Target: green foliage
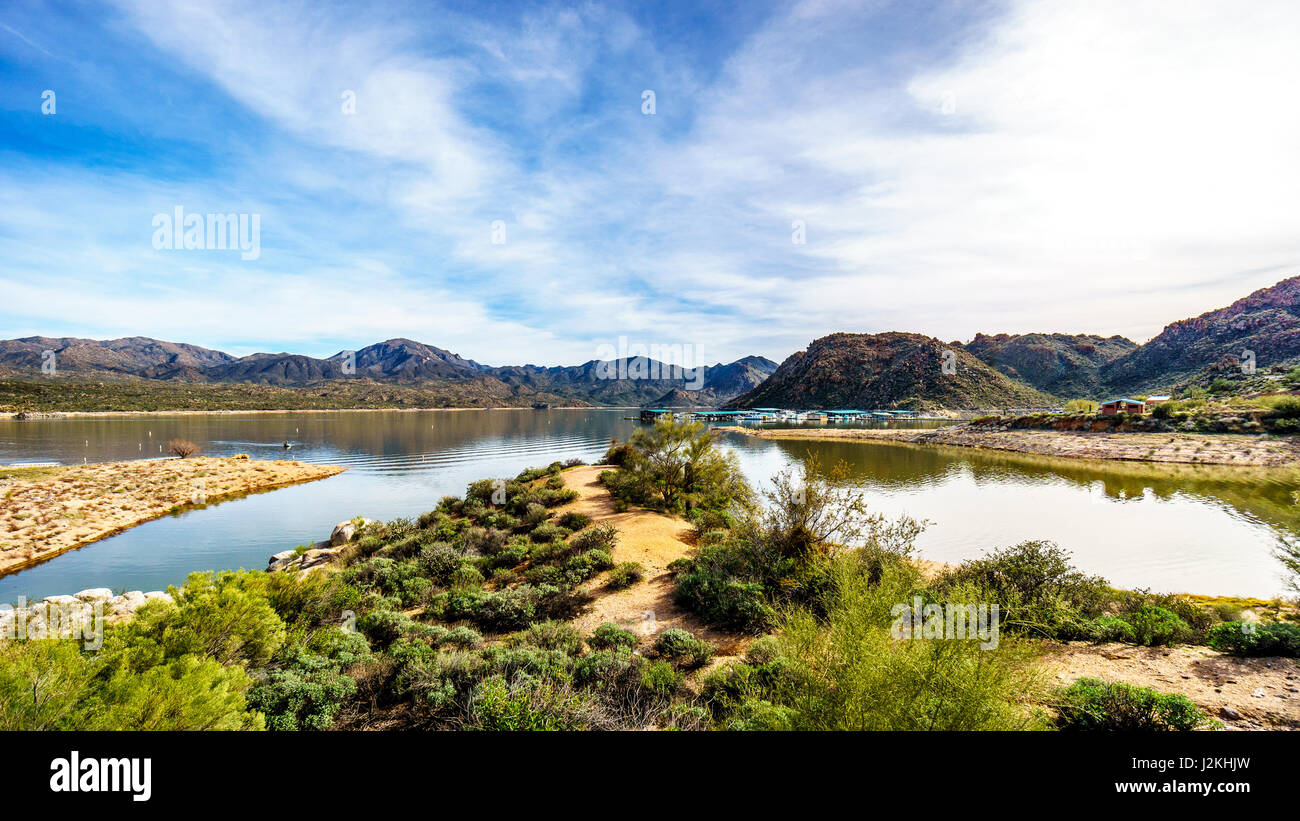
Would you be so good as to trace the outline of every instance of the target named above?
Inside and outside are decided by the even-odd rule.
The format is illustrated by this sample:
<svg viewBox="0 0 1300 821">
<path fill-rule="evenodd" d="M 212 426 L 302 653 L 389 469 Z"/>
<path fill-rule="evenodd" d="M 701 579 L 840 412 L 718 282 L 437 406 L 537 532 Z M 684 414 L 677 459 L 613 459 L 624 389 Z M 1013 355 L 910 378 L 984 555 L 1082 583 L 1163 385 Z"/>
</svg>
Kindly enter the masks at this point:
<svg viewBox="0 0 1300 821">
<path fill-rule="evenodd" d="M 837 544 L 862 544 L 859 553 L 878 575 L 884 566 L 905 560 L 911 554 L 915 537 L 924 529 L 924 523 L 905 517 L 892 521 L 868 512 L 862 492 L 851 486 L 849 468 L 845 463 L 824 471 L 817 460 L 810 458 L 797 468 L 779 474 L 765 495 L 767 503 L 761 515 L 745 510 L 729 531 L 708 532 L 691 558 L 669 566 L 676 574 L 675 593 L 679 601 L 711 623 L 757 632 L 771 629 L 782 606 L 816 606 L 827 585 L 829 560 Z"/>
<path fill-rule="evenodd" d="M 477 729 L 503 731 L 574 730 L 592 729 L 599 719 L 587 698 L 564 685 L 553 681 L 522 677 L 508 682 L 504 677 L 497 675 L 487 678 L 477 689 L 470 709 L 471 725 Z"/>
<path fill-rule="evenodd" d="M 783 620 L 780 636 L 781 658 L 777 661 L 787 672 L 761 696 L 774 704 L 789 707 L 791 727 L 801 730 L 997 730 L 1032 728 L 1038 720 L 1021 706 L 1035 698 L 1039 685 L 1032 665 L 1033 649 L 1012 636 L 1003 635 L 995 649 L 983 649 L 978 641 L 914 637 L 898 641 L 891 635 L 897 603 L 910 601 L 920 581 L 918 570 L 904 562 L 886 565 L 877 576 L 869 560 L 848 553 L 831 561 L 831 584 L 824 599 L 824 616 L 803 608 L 789 613 Z M 954 591 L 966 597 L 973 590 Z"/>
<path fill-rule="evenodd" d="M 687 669 L 693 669 L 704 665 L 713 657 L 714 649 L 709 643 L 697 638 L 687 631 L 677 628 L 671 628 L 659 634 L 653 646 L 654 651 L 661 657 Z"/>
<path fill-rule="evenodd" d="M 568 623 L 551 620 L 532 625 L 520 636 L 520 642 L 547 650 L 557 650 L 572 656 L 580 654 L 583 648 L 583 637 L 579 630 Z"/>
<path fill-rule="evenodd" d="M 1063 730 L 1150 731 L 1188 731 L 1204 726 L 1217 726 L 1217 722 L 1211 722 L 1186 696 L 1160 693 L 1151 688 L 1133 686 L 1122 682 L 1109 684 L 1093 678 L 1082 678 L 1060 693 L 1056 725 Z"/>
<path fill-rule="evenodd" d="M 1218 651 L 1238 656 L 1278 656 L 1300 658 L 1300 625 L 1282 622 L 1264 622 L 1258 623 L 1235 621 L 1221 624 L 1211 629 L 1207 638 L 1207 645 Z"/>
<path fill-rule="evenodd" d="M 1126 619 L 1133 629 L 1133 643 L 1146 646 L 1172 646 L 1189 636 L 1190 630 L 1186 623 L 1175 614 L 1163 608 L 1148 605 L 1142 607 L 1136 612 L 1128 615 Z"/>
<path fill-rule="evenodd" d="M 634 648 L 638 645 L 638 640 L 635 634 L 612 623 L 606 622 L 601 624 L 587 640 L 587 644 L 595 649 L 602 650 L 617 647 Z"/>
<path fill-rule="evenodd" d="M 610 572 L 607 583 L 610 588 L 616 590 L 626 589 L 645 580 L 645 567 L 638 562 L 624 562 L 615 566 Z"/>
<path fill-rule="evenodd" d="M 699 422 L 680 422 L 665 418 L 652 426 L 639 429 L 628 441 L 626 451 L 611 452 L 607 457 L 619 459 L 618 469 L 600 475 L 612 494 L 626 502 L 674 512 L 688 512 L 698 508 L 725 509 L 735 504 L 747 502 L 751 493 L 734 456 L 716 447 L 717 434 Z"/>
<path fill-rule="evenodd" d="M 571 511 L 563 514 L 556 522 L 563 528 L 575 532 L 592 525 L 592 518 L 586 514 L 575 511 Z"/>
<path fill-rule="evenodd" d="M 1090 636 L 1090 621 L 1101 616 L 1112 594 L 1104 578 L 1083 574 L 1071 565 L 1069 553 L 1052 542 L 1028 541 L 1015 546 L 992 552 L 986 557 L 965 562 L 939 579 L 935 587 L 941 591 L 965 584 L 980 589 L 988 602 L 999 604 L 1004 629 L 1030 635 L 1068 639 Z"/>
</svg>

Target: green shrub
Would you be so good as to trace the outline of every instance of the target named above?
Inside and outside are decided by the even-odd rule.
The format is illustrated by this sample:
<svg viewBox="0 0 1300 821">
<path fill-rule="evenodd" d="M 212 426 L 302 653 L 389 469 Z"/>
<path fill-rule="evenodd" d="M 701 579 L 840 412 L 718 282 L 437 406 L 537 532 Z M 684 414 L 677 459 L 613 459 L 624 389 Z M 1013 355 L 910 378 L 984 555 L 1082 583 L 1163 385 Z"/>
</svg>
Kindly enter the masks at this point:
<svg viewBox="0 0 1300 821">
<path fill-rule="evenodd" d="M 610 524 L 604 524 L 586 529 L 580 532 L 571 539 L 570 544 L 576 551 L 586 551 L 596 549 L 600 549 L 612 554 L 617 542 L 617 528 Z"/>
<path fill-rule="evenodd" d="M 520 677 L 509 683 L 503 676 L 495 675 L 485 680 L 476 690 L 471 706 L 471 722 L 477 729 L 503 731 L 582 730 L 599 728 L 603 722 L 598 709 L 581 693 L 573 692 L 564 685 L 551 681 Z"/>
<path fill-rule="evenodd" d="M 652 693 L 662 696 L 670 696 L 677 692 L 681 685 L 684 677 L 669 662 L 662 660 L 645 662 L 641 667 L 640 674 L 641 684 L 643 688 Z"/>
<path fill-rule="evenodd" d="M 795 712 L 790 708 L 773 704 L 765 700 L 753 699 L 742 702 L 723 724 L 724 729 L 732 731 L 783 731 L 792 729 Z"/>
<path fill-rule="evenodd" d="M 746 652 L 746 662 L 751 665 L 764 665 L 773 662 L 779 655 L 779 644 L 775 636 L 762 636 L 751 643 Z"/>
<path fill-rule="evenodd" d="M 1122 682 L 1108 684 L 1093 678 L 1082 678 L 1060 693 L 1056 725 L 1063 730 L 1148 731 L 1187 731 L 1214 724 L 1186 696 L 1160 693 L 1149 687 L 1136 687 Z"/>
<path fill-rule="evenodd" d="M 999 605 L 1003 630 L 1039 636 L 1067 639 L 1087 636 L 1090 621 L 1101 616 L 1112 594 L 1104 578 L 1081 573 L 1071 565 L 1069 553 L 1050 541 L 1028 541 L 1015 546 L 992 552 L 985 557 L 964 562 L 957 568 L 942 575 L 935 584 L 940 592 L 966 583 L 981 591 L 982 599 Z"/>
<path fill-rule="evenodd" d="M 659 634 L 653 645 L 654 651 L 662 657 L 689 669 L 693 669 L 704 665 L 712 658 L 714 650 L 710 644 L 693 636 L 690 632 L 677 628 L 671 628 Z"/>
<path fill-rule="evenodd" d="M 1236 621 L 1221 624 L 1211 629 L 1206 643 L 1217 651 L 1239 656 L 1281 656 L 1295 658 L 1300 657 L 1300 625 L 1281 622 L 1267 622 L 1257 623 Z"/>
<path fill-rule="evenodd" d="M 586 514 L 575 511 L 571 511 L 562 515 L 558 520 L 558 524 L 562 527 L 571 531 L 579 531 L 591 525 L 592 521 L 591 517 Z"/>
<path fill-rule="evenodd" d="M 562 539 L 569 533 L 557 524 L 550 522 L 542 522 L 531 530 L 529 536 L 533 542 L 544 543 Z"/>
<path fill-rule="evenodd" d="M 606 649 L 617 647 L 636 648 L 638 640 L 635 634 L 613 623 L 605 622 L 597 628 L 587 642 L 594 649 Z"/>
<path fill-rule="evenodd" d="M 547 650 L 557 650 L 571 656 L 577 656 L 583 650 L 583 639 L 579 630 L 568 623 L 559 621 L 545 621 L 531 626 L 523 633 L 519 640 L 523 643 Z"/>
<path fill-rule="evenodd" d="M 645 576 L 645 567 L 638 562 L 624 562 L 615 566 L 610 572 L 608 579 L 608 586 L 612 589 L 619 590 L 628 588 L 644 580 Z"/>
<path fill-rule="evenodd" d="M 1125 620 L 1132 626 L 1135 644 L 1147 646 L 1173 646 L 1186 638 L 1191 633 L 1186 623 L 1175 614 L 1163 608 L 1148 605 L 1141 608 L 1135 613 L 1129 614 Z"/>
<path fill-rule="evenodd" d="M 479 646 L 482 642 L 482 636 L 476 631 L 466 626 L 458 626 L 442 634 L 438 641 L 439 644 L 448 645 L 469 649 Z"/>
</svg>

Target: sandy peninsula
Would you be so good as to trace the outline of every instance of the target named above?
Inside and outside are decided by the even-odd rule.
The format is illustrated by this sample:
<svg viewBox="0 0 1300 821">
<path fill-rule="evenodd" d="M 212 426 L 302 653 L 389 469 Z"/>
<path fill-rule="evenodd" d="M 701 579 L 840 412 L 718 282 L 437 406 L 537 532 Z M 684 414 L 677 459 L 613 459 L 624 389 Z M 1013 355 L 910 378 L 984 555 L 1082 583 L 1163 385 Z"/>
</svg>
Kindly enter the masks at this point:
<svg viewBox="0 0 1300 821">
<path fill-rule="evenodd" d="M 1058 457 L 1172 463 L 1269 467 L 1293 466 L 1300 462 L 1300 437 L 1240 434 L 1057 431 L 1053 430 L 989 430 L 960 425 L 935 429 L 884 428 L 880 429 L 762 429 L 727 427 L 721 430 L 767 439 L 843 441 L 864 441 L 908 445 L 938 445 L 998 450 Z"/>
<path fill-rule="evenodd" d="M 0 468 L 0 575 L 19 570 L 185 507 L 193 507 L 339 474 L 345 468 L 283 460 L 196 457 L 185 459 L 138 460 L 73 466 Z"/>
</svg>

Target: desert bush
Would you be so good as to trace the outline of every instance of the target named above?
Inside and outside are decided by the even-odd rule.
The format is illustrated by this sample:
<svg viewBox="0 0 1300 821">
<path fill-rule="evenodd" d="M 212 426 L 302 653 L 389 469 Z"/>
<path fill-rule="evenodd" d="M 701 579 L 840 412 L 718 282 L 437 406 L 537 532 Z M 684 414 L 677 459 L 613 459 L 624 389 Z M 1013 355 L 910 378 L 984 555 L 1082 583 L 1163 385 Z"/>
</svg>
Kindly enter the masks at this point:
<svg viewBox="0 0 1300 821">
<path fill-rule="evenodd" d="M 653 649 L 659 656 L 687 669 L 693 669 L 704 665 L 712 658 L 714 651 L 712 645 L 693 636 L 690 632 L 677 628 L 671 628 L 659 634 L 654 643 Z"/>
<path fill-rule="evenodd" d="M 496 675 L 484 680 L 475 692 L 470 705 L 470 725 L 476 729 L 502 731 L 573 730 L 606 729 L 613 724 L 592 700 L 563 683 L 521 676 L 509 682 L 502 676 Z"/>
<path fill-rule="evenodd" d="M 547 521 L 539 524 L 530 531 L 529 538 L 534 542 L 543 543 L 550 542 L 561 539 L 568 535 L 567 531 L 555 523 Z"/>
<path fill-rule="evenodd" d="M 575 511 L 571 511 L 562 515 L 557 521 L 559 526 L 571 531 L 578 531 L 591 525 L 592 521 L 591 517 L 586 514 Z"/>
<path fill-rule="evenodd" d="M 638 562 L 624 562 L 615 566 L 610 572 L 607 583 L 610 588 L 616 590 L 626 589 L 645 580 L 645 567 Z"/>
<path fill-rule="evenodd" d="M 988 602 L 999 604 L 1003 628 L 1017 632 L 1047 637 L 1078 638 L 1089 634 L 1089 621 L 1101 616 L 1112 594 L 1104 578 L 1081 573 L 1071 565 L 1069 552 L 1048 541 L 1030 541 L 994 552 L 982 558 L 968 561 L 942 575 L 936 582 L 936 588 L 941 591 L 954 585 L 969 584 L 977 588 Z"/>
<path fill-rule="evenodd" d="M 191 441 L 182 439 L 171 439 L 166 444 L 166 451 L 170 454 L 183 459 L 195 455 L 201 451 L 200 447 Z"/>
<path fill-rule="evenodd" d="M 566 622 L 556 621 L 546 621 L 532 625 L 518 637 L 519 642 L 548 650 L 557 650 L 571 656 L 579 655 L 583 648 L 582 634 L 574 627 Z"/>
<path fill-rule="evenodd" d="M 1300 657 L 1300 625 L 1282 622 L 1264 622 L 1258 623 L 1237 621 L 1220 624 L 1209 631 L 1207 643 L 1212 649 L 1237 656 L 1281 656 L 1295 658 Z"/>
<path fill-rule="evenodd" d="M 612 553 L 617 543 L 617 528 L 611 524 L 601 524 L 581 531 L 571 539 L 570 544 L 576 551 L 586 551 L 594 549 L 599 549 Z"/>
<path fill-rule="evenodd" d="M 1214 724 L 1188 699 L 1183 695 L 1164 694 L 1147 687 L 1138 687 L 1120 682 L 1108 684 L 1094 678 L 1082 678 L 1059 693 L 1056 725 L 1063 730 L 1154 731 L 1187 731 Z"/>
<path fill-rule="evenodd" d="M 860 730 L 964 730 L 1023 729 L 1035 727 L 1040 720 L 1022 706 L 1039 698 L 1039 678 L 1033 666 L 1034 647 L 1012 636 L 1002 635 L 996 647 L 986 650 L 979 641 L 915 637 L 899 640 L 893 635 L 897 603 L 910 601 L 920 580 L 916 567 L 901 563 L 887 565 L 876 579 L 869 565 L 848 554 L 831 563 L 832 582 L 823 600 L 824 614 L 802 607 L 784 616 L 779 634 L 781 657 L 774 663 L 784 670 L 776 686 L 759 695 L 772 703 L 791 708 L 790 721 L 793 729 Z M 972 591 L 968 588 L 954 591 L 964 599 Z"/>
<path fill-rule="evenodd" d="M 612 623 L 606 622 L 601 624 L 587 640 L 587 644 L 595 649 L 602 650 L 617 647 L 635 648 L 639 641 L 635 634 Z"/>
</svg>

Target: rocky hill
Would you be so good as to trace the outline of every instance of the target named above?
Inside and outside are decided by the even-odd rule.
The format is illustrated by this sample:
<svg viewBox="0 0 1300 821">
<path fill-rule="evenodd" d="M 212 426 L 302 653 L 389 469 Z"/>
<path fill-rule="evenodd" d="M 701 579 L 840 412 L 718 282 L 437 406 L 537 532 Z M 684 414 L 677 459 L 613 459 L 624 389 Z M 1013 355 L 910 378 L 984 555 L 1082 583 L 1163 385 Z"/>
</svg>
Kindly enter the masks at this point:
<svg viewBox="0 0 1300 821">
<path fill-rule="evenodd" d="M 1101 367 L 1100 377 L 1105 387 L 1116 393 L 1172 389 L 1191 383 L 1202 383 L 1220 375 L 1240 377 L 1243 352 L 1253 352 L 1256 369 L 1300 364 L 1300 275 L 1255 292 L 1225 307 L 1170 324 L 1160 334 L 1130 353 Z"/>
<path fill-rule="evenodd" d="M 1139 345 L 1122 336 L 1070 335 L 1055 333 L 1031 333 L 1018 335 L 1000 334 L 993 335 L 977 334 L 969 344 L 953 343 L 1005 375 L 1029 385 L 1041 391 L 1061 397 L 1092 397 L 1101 389 L 1101 367 L 1135 350 Z"/>
<path fill-rule="evenodd" d="M 877 334 L 836 333 L 816 340 L 806 349 L 789 356 L 765 382 L 729 403 L 728 408 L 775 407 L 818 409 L 854 409 L 899 408 L 904 409 L 1042 407 L 1056 404 L 1052 397 L 1003 375 L 962 349 L 919 334 L 893 332 Z M 949 355 L 956 372 L 944 373 L 945 358 Z"/>
</svg>

